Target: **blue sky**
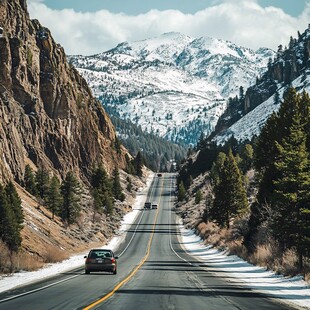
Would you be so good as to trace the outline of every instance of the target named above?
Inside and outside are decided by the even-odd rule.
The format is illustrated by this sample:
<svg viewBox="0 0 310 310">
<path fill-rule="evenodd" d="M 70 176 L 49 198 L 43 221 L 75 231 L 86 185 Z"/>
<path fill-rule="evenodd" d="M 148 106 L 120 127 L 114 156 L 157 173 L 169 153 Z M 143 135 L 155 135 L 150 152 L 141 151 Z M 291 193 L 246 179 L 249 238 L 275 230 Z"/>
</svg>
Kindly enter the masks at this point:
<svg viewBox="0 0 310 310">
<path fill-rule="evenodd" d="M 156 0 L 27 0 L 29 10 L 31 18 L 37 18 L 42 24 L 50 29 L 56 41 L 62 45 L 68 54 L 82 54 L 86 55 L 98 53 L 113 48 L 120 42 L 141 40 L 160 35 L 171 31 L 180 32 L 195 38 L 203 36 L 208 36 L 231 41 L 237 44 L 254 49 L 261 47 L 268 47 L 276 50 L 278 45 L 287 45 L 290 36 L 297 37 L 297 31 L 303 32 L 307 28 L 310 21 L 310 0 Z"/>
<path fill-rule="evenodd" d="M 104 9 L 108 10 L 115 13 L 123 12 L 129 14 L 136 14 L 145 13 L 152 9 L 164 10 L 173 9 L 179 10 L 184 13 L 193 13 L 214 5 L 218 4 L 223 1 L 205 0 L 150 0 L 87 0 L 89 1 L 81 0 L 45 0 L 44 3 L 49 7 L 54 9 L 73 8 L 77 11 L 87 12 L 93 12 Z M 258 0 L 257 2 L 263 7 L 272 6 L 281 8 L 288 14 L 294 16 L 298 16 L 304 9 L 306 1 L 304 0 Z"/>
</svg>

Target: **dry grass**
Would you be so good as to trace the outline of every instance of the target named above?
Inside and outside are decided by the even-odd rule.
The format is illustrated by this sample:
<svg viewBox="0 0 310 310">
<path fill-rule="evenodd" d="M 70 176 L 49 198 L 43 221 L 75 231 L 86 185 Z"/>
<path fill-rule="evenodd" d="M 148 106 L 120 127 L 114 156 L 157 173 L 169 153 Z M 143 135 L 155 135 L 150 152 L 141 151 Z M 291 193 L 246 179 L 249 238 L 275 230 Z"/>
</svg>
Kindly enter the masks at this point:
<svg viewBox="0 0 310 310">
<path fill-rule="evenodd" d="M 55 246 L 51 245 L 48 245 L 45 250 L 45 251 L 42 255 L 43 262 L 46 263 L 55 263 L 60 262 L 68 258 L 70 256 Z"/>
<path fill-rule="evenodd" d="M 250 256 L 249 257 L 250 262 L 256 265 L 264 267 L 271 268 L 273 265 L 274 267 L 275 257 L 275 251 L 274 247 L 270 244 L 266 244 L 268 245 L 260 245 L 257 247 L 255 252 Z"/>
<path fill-rule="evenodd" d="M 309 265 L 305 274 L 305 279 L 310 285 L 310 270 Z"/>
<path fill-rule="evenodd" d="M 234 225 L 229 229 L 220 229 L 216 224 L 209 222 L 208 223 L 200 222 L 196 228 L 200 235 L 206 242 L 220 248 L 227 248 L 232 255 L 236 255 L 253 264 L 275 271 L 276 273 L 288 276 L 293 276 L 301 274 L 303 275 L 305 280 L 309 283 L 310 279 L 310 260 L 305 260 L 303 270 L 298 270 L 298 258 L 296 252 L 292 248 L 282 253 L 274 241 L 269 238 L 269 241 L 264 244 L 258 245 L 254 253 L 250 254 L 249 253 L 243 243 L 243 239 L 242 234 L 236 234 L 236 228 Z M 240 223 L 236 225 L 240 225 Z"/>
<path fill-rule="evenodd" d="M 231 255 L 236 255 L 246 260 L 247 260 L 248 256 L 248 253 L 246 247 L 242 244 L 242 240 L 233 240 L 227 242 L 227 246 Z"/>
<path fill-rule="evenodd" d="M 31 255 L 25 252 L 19 251 L 21 252 L 10 252 L 6 245 L 2 242 L 0 242 L 0 273 L 10 273 L 17 272 L 22 270 L 27 271 L 31 271 L 36 270 L 43 266 L 43 262 L 38 259 L 38 257 L 34 256 Z"/>
<path fill-rule="evenodd" d="M 11 270 L 12 268 L 10 252 L 6 246 L 1 240 L 0 242 L 0 272 L 4 273 L 7 272 L 12 272 Z"/>
<path fill-rule="evenodd" d="M 295 251 L 294 251 L 290 249 L 286 251 L 285 251 L 281 257 L 277 257 L 275 260 L 275 268 L 274 268 L 278 273 L 283 274 L 290 276 L 292 276 L 297 274 L 301 271 L 298 268 L 298 258 Z"/>
<path fill-rule="evenodd" d="M 16 270 L 18 271 L 22 270 L 27 271 L 34 271 L 44 266 L 43 262 L 39 260 L 36 256 L 30 255 L 28 253 L 22 252 L 23 253 L 19 253 L 16 257 Z"/>
<path fill-rule="evenodd" d="M 32 255 L 24 251 L 14 252 L 10 252 L 6 245 L 2 242 L 0 242 L 0 273 L 6 274 L 15 272 L 24 271 L 32 271 L 37 270 L 42 267 L 47 263 L 53 263 L 60 262 L 69 257 L 62 251 L 55 246 L 50 245 L 46 247 L 45 253 L 40 257 L 37 255 Z"/>
<path fill-rule="evenodd" d="M 223 247 L 225 244 L 225 242 L 228 238 L 228 233 L 229 233 L 227 229 L 220 229 L 216 224 L 211 222 L 205 223 L 206 222 L 201 222 L 197 227 L 197 231 L 198 229 L 200 236 L 206 241 L 204 242 L 212 244 L 215 246 L 219 247 Z"/>
</svg>

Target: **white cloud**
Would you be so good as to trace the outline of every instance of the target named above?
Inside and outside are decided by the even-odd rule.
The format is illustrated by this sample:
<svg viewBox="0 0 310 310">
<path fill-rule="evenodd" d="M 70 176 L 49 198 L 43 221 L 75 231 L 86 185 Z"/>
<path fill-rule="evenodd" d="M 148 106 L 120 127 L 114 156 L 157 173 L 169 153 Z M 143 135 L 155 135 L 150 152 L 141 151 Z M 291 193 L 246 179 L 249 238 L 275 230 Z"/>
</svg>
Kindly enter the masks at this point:
<svg viewBox="0 0 310 310">
<path fill-rule="evenodd" d="M 297 37 L 297 31 L 303 32 L 308 25 L 310 18 L 310 4 L 307 5 L 303 13 L 297 17 L 292 17 L 279 8 L 271 7 L 263 8 L 257 4 L 257 0 L 228 0 L 214 3 L 214 5 L 194 14 L 185 14 L 176 10 L 168 10 L 164 11 L 152 10 L 144 14 L 133 16 L 120 13 L 116 14 L 105 10 L 92 13 L 85 13 L 77 12 L 72 9 L 56 10 L 49 9 L 41 0 L 28 0 L 28 6 L 31 17 L 39 19 L 42 24 L 50 29 L 56 41 L 62 45 L 68 54 L 82 54 L 87 55 L 101 52 L 114 47 L 120 42 L 140 40 L 159 35 L 165 32 L 176 31 L 195 37 L 208 36 L 229 40 L 237 44 L 255 49 L 262 47 L 277 49 L 278 44 L 287 45 L 290 36 Z"/>
</svg>

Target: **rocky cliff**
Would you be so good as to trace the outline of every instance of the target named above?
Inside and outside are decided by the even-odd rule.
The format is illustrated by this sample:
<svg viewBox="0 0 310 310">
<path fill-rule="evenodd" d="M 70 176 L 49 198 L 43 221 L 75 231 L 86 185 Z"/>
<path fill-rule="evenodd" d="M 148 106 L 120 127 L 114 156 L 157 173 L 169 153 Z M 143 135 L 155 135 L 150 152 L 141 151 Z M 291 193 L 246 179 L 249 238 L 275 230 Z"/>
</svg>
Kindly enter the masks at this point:
<svg viewBox="0 0 310 310">
<path fill-rule="evenodd" d="M 54 41 L 49 30 L 41 25 L 38 20 L 30 20 L 26 5 L 26 0 L 0 0 L 0 181 L 9 178 L 14 178 L 17 182 L 23 179 L 26 163 L 35 166 L 42 166 L 60 176 L 69 171 L 74 171 L 82 180 L 87 181 L 92 166 L 99 162 L 103 162 L 107 170 L 111 171 L 116 164 L 122 169 L 125 165 L 125 149 L 117 153 L 113 147 L 115 139 L 115 131 L 100 102 L 95 99 L 85 81 L 73 67 L 67 63 L 65 52 L 62 47 Z"/>
</svg>

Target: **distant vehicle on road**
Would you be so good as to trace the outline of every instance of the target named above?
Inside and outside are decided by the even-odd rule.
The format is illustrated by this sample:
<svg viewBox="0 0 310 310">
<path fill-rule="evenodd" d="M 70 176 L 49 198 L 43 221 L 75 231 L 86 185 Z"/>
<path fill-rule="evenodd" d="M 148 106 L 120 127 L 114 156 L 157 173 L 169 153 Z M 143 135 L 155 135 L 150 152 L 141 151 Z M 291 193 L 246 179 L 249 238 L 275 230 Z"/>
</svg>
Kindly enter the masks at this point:
<svg viewBox="0 0 310 310">
<path fill-rule="evenodd" d="M 162 177 L 162 173 L 158 173 L 157 175 L 158 177 Z"/>
<path fill-rule="evenodd" d="M 144 209 L 151 209 L 152 207 L 152 206 L 151 202 L 145 202 Z"/>
<path fill-rule="evenodd" d="M 85 274 L 89 274 L 90 272 L 97 271 L 107 271 L 113 273 L 113 274 L 117 274 L 117 261 L 118 257 L 114 255 L 113 251 L 108 249 L 92 249 L 87 256 L 83 257 L 86 259 L 85 262 Z"/>
<path fill-rule="evenodd" d="M 152 205 L 151 209 L 152 208 L 153 209 L 157 209 L 158 208 L 158 204 L 155 202 L 153 202 Z"/>
</svg>

